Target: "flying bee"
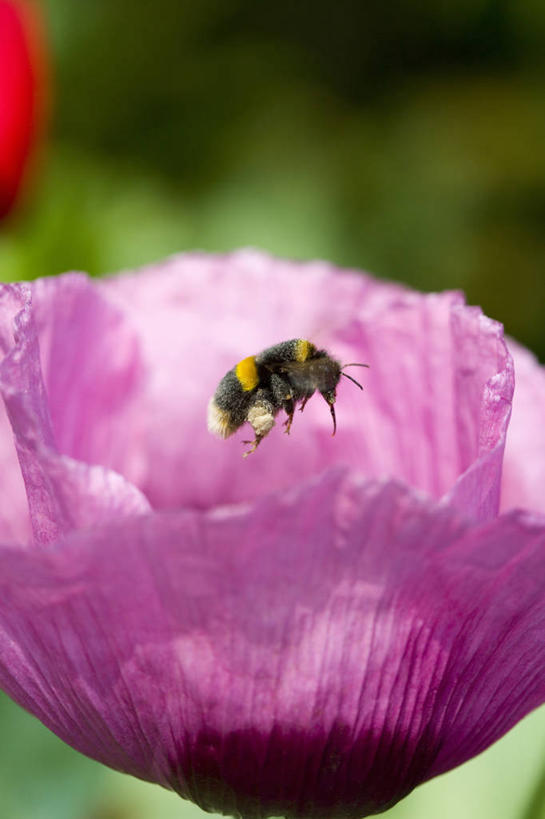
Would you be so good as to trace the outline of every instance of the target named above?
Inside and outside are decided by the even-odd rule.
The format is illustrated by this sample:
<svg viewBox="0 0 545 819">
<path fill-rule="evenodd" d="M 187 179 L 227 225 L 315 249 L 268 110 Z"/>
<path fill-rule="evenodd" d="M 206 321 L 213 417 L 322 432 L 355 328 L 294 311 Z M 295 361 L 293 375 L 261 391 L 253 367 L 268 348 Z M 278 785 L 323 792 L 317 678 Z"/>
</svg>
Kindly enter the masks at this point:
<svg viewBox="0 0 545 819">
<path fill-rule="evenodd" d="M 286 413 L 285 432 L 289 434 L 297 404 L 302 412 L 310 397 L 318 390 L 329 406 L 333 422 L 333 436 L 336 431 L 336 418 L 335 413 L 336 389 L 342 375 L 362 389 L 362 385 L 343 371 L 343 366 L 326 352 L 304 339 L 292 339 L 267 348 L 257 355 L 245 358 L 228 371 L 222 379 L 208 405 L 208 430 L 222 439 L 229 437 L 247 421 L 254 430 L 255 440 L 243 442 L 250 445 L 250 449 L 243 453 L 243 458 L 254 452 L 263 438 L 268 434 L 274 425 L 276 416 L 281 409 Z M 352 366 L 368 367 L 368 364 L 346 364 Z"/>
</svg>

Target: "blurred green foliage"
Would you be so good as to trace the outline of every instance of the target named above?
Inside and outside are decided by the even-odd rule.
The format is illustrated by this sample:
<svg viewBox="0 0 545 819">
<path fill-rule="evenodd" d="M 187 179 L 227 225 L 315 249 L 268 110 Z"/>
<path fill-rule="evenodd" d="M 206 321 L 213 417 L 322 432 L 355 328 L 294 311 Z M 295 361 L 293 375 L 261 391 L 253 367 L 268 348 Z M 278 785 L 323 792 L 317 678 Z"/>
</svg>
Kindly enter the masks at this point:
<svg viewBox="0 0 545 819">
<path fill-rule="evenodd" d="M 419 4 L 348 0 L 291 4 L 240 0 L 158 0 L 153 4 L 105 0 L 46 0 L 54 66 L 54 101 L 51 134 L 37 179 L 23 206 L 0 233 L 0 278 L 11 279 L 55 273 L 72 267 L 96 274 L 137 265 L 186 248 L 221 250 L 249 244 L 294 257 L 322 257 L 407 282 L 422 289 L 464 288 L 470 301 L 505 323 L 507 330 L 545 357 L 543 306 L 545 299 L 545 5 L 537 0 L 426 0 Z"/>
<path fill-rule="evenodd" d="M 50 137 L 20 209 L 0 229 L 0 280 L 14 280 L 81 268 L 97 274 L 142 264 L 183 249 L 224 250 L 247 244 L 297 258 L 322 257 L 406 282 L 420 289 L 464 288 L 470 301 L 505 323 L 507 330 L 545 358 L 545 4 L 540 0 L 424 0 L 414 3 L 349 0 L 289 3 L 245 0 L 156 0 L 153 4 L 122 0 L 44 0 L 52 48 L 54 101 Z M 12 819 L 113 819 L 202 815 L 165 792 L 112 773 L 70 751 L 36 722 L 0 697 L 0 812 Z M 392 812 L 392 818 L 541 819 L 540 772 L 545 761 L 545 711 L 540 711 L 476 761 L 425 786 Z"/>
</svg>

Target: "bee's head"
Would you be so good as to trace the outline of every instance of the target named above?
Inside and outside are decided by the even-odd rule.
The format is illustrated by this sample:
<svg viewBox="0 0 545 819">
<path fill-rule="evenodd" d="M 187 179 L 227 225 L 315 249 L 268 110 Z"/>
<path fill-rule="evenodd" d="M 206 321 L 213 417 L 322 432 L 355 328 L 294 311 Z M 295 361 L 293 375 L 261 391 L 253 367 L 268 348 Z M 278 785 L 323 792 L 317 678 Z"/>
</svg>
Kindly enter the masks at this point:
<svg viewBox="0 0 545 819">
<path fill-rule="evenodd" d="M 363 388 L 361 384 L 343 371 L 343 367 L 336 361 L 328 357 L 327 360 L 327 371 L 330 378 L 332 386 L 320 390 L 321 394 L 330 407 L 330 410 L 333 421 L 333 431 L 332 435 L 334 436 L 336 431 L 336 418 L 334 405 L 336 400 L 336 387 L 341 375 L 345 377 L 351 381 L 363 391 Z M 343 366 L 353 366 L 368 367 L 367 364 L 352 363 Z"/>
</svg>

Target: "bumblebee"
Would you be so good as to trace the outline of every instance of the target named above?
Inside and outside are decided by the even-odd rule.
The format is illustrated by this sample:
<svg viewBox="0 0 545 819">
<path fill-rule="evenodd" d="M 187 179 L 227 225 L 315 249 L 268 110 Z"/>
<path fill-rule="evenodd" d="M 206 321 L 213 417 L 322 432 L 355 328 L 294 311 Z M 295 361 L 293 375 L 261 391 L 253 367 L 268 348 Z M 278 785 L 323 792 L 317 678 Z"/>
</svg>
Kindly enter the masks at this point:
<svg viewBox="0 0 545 819">
<path fill-rule="evenodd" d="M 342 375 L 363 389 L 362 385 L 343 371 L 343 367 L 323 349 L 318 349 L 306 339 L 292 339 L 267 348 L 257 355 L 247 357 L 234 366 L 222 379 L 208 405 L 208 430 L 222 439 L 229 437 L 247 421 L 254 430 L 255 440 L 243 442 L 250 445 L 250 449 L 243 453 L 243 458 L 254 452 L 263 438 L 268 434 L 274 425 L 276 415 L 282 410 L 286 412 L 285 431 L 289 435 L 297 403 L 302 411 L 311 396 L 318 390 L 329 406 L 333 422 L 333 436 L 336 431 L 336 418 L 335 413 L 336 389 Z M 347 364 L 346 366 L 369 366 L 365 364 Z"/>
</svg>

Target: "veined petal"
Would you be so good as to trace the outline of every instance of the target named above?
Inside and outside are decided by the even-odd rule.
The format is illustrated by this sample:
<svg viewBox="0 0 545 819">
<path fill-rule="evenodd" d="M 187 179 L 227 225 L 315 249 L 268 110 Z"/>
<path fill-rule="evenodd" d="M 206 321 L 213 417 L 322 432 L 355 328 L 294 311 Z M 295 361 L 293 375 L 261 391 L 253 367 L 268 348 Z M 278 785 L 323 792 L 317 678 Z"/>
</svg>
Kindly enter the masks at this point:
<svg viewBox="0 0 545 819">
<path fill-rule="evenodd" d="M 509 347 L 515 361 L 515 391 L 513 403 L 513 412 L 507 437 L 502 485 L 502 510 L 516 507 L 545 512 L 545 369 L 531 353 L 513 340 L 509 340 Z"/>
<path fill-rule="evenodd" d="M 122 469 L 143 490 L 155 508 L 186 506 L 205 508 L 221 503 L 251 500 L 268 491 L 293 486 L 331 466 L 348 465 L 369 478 L 394 477 L 481 520 L 495 516 L 498 509 L 503 449 L 513 386 L 513 368 L 500 325 L 483 316 L 479 309 L 466 306 L 460 293 L 422 295 L 354 271 L 340 271 L 323 262 L 294 263 L 249 250 L 222 256 L 188 254 L 98 283 L 136 329 L 149 378 L 141 396 L 143 472 L 137 477 Z M 221 377 L 240 359 L 291 336 L 308 338 L 342 361 L 368 363 L 371 369 L 362 372 L 363 395 L 345 380 L 339 385 L 337 405 L 338 432 L 332 439 L 330 414 L 320 395 L 310 400 L 302 416 L 297 412 L 289 439 L 278 423 L 254 458 L 240 459 L 244 429 L 220 444 L 208 434 L 205 424 L 207 403 Z M 191 463 L 190 481 L 183 480 Z"/>
<path fill-rule="evenodd" d="M 32 529 L 36 543 L 47 543 L 73 528 L 91 525 L 111 515 L 148 510 L 149 505 L 143 495 L 122 477 L 100 465 L 87 465 L 58 452 L 52 425 L 47 395 L 43 380 L 38 339 L 32 308 L 31 286 L 27 285 L 1 285 L 0 294 L 0 389 L 14 437 L 13 443 L 24 481 Z M 4 531 L 24 532 L 24 524 L 14 515 L 20 515 L 20 486 L 18 482 L 11 488 L 9 472 L 2 471 L 7 490 L 4 496 L 8 502 L 12 494 L 16 502 L 14 509 L 7 502 L 0 513 Z M 13 452 L 4 440 L 0 453 L 5 460 L 3 466 L 13 469 Z M 84 396 L 79 394 L 79 412 L 85 412 Z M 72 340 L 68 332 L 63 341 L 69 351 Z"/>
<path fill-rule="evenodd" d="M 169 786 L 206 808 L 252 819 L 274 815 L 353 819 L 387 808 L 423 780 L 478 753 L 545 698 L 545 641 L 545 518 L 512 514 L 477 527 L 447 508 L 421 500 L 399 485 L 366 483 L 346 472 L 330 472 L 298 490 L 269 496 L 252 505 L 200 513 L 157 514 L 121 520 L 69 535 L 54 549 L 35 553 L 0 548 L 0 680 L 3 688 L 74 747 L 114 767 Z"/>
<path fill-rule="evenodd" d="M 54 278 L 39 279 L 32 283 L 32 312 L 39 340 L 41 365 L 55 440 L 60 451 L 74 459 L 106 466 L 133 480 L 138 474 L 143 457 L 141 435 L 143 409 L 139 410 L 138 403 L 142 397 L 148 375 L 143 366 L 139 340 L 134 329 L 123 313 L 113 306 L 93 280 L 81 273 L 73 273 Z"/>
</svg>

